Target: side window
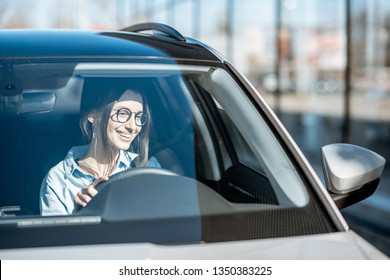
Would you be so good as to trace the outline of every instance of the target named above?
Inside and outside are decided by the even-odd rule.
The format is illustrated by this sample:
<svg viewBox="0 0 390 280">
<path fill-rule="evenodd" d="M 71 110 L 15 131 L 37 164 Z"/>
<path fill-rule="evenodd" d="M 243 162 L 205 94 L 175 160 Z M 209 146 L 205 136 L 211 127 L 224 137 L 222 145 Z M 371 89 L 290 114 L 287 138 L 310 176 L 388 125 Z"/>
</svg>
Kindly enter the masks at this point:
<svg viewBox="0 0 390 280">
<path fill-rule="evenodd" d="M 219 147 L 222 160 L 227 157 L 224 153 L 228 153 L 231 160 L 230 164 L 226 164 L 227 161 L 223 160 L 220 189 L 221 194 L 231 202 L 244 203 L 256 203 L 294 207 L 301 207 L 307 205 L 309 198 L 306 188 L 297 171 L 267 123 L 245 93 L 225 70 L 216 68 L 213 73 L 208 73 L 209 76 L 198 80 L 199 85 L 208 93 L 211 102 L 207 102 L 210 108 L 210 116 L 215 120 L 214 128 L 218 127 L 221 132 L 219 136 L 215 137 L 214 145 Z M 220 138 L 225 138 L 222 142 Z"/>
<path fill-rule="evenodd" d="M 222 120 L 223 120 L 226 129 L 236 152 L 237 157 L 239 162 L 256 171 L 260 173 L 265 174 L 261 166 L 251 150 L 248 144 L 243 137 L 240 132 L 225 111 L 222 108 L 218 110 Z"/>
<path fill-rule="evenodd" d="M 223 178 L 222 194 L 228 199 L 233 202 L 242 203 L 257 203 L 279 205 L 278 199 L 270 181 L 265 174 L 248 144 L 245 140 L 242 135 L 228 115 L 218 102 L 214 99 L 215 104 L 219 115 L 223 123 L 224 134 L 229 138 L 226 142 L 234 147 L 228 150 L 235 154 L 230 156 L 233 160 L 231 166 L 227 167 L 224 173 Z"/>
<path fill-rule="evenodd" d="M 259 162 L 256 158 L 251 149 L 239 130 L 224 109 L 209 92 L 198 83 L 196 81 L 193 86 L 200 96 L 197 97 L 202 105 L 204 118 L 208 119 L 208 130 L 214 133 L 201 133 L 202 137 L 199 140 L 207 138 L 213 138 L 214 145 L 207 145 L 203 144 L 199 152 L 206 151 L 201 154 L 203 166 L 207 166 L 206 170 L 209 170 L 211 165 L 219 165 L 220 174 L 217 185 L 212 187 L 217 190 L 221 195 L 229 201 L 235 203 L 257 203 L 275 205 L 279 205 L 278 199 L 270 181 L 265 174 Z M 212 154 L 217 154 L 219 159 L 219 164 L 204 163 L 210 158 Z M 215 150 L 209 147 L 215 146 Z M 211 176 L 205 176 L 207 179 Z M 210 179 L 207 183 L 210 185 Z"/>
</svg>

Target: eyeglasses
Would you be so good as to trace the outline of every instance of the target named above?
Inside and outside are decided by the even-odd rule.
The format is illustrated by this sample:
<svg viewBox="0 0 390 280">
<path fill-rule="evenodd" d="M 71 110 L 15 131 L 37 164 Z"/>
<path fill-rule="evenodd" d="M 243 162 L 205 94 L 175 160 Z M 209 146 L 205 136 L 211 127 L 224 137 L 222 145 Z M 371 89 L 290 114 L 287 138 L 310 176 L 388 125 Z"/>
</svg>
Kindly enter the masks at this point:
<svg viewBox="0 0 390 280">
<path fill-rule="evenodd" d="M 122 108 L 118 109 L 112 109 L 117 112 L 111 116 L 111 119 L 116 122 L 123 123 L 125 123 L 129 121 L 133 114 L 134 114 L 135 118 L 135 124 L 140 127 L 141 127 L 146 124 L 146 123 L 148 119 L 148 115 L 143 113 L 144 112 L 139 112 L 135 113 L 130 110 L 126 108 Z"/>
</svg>

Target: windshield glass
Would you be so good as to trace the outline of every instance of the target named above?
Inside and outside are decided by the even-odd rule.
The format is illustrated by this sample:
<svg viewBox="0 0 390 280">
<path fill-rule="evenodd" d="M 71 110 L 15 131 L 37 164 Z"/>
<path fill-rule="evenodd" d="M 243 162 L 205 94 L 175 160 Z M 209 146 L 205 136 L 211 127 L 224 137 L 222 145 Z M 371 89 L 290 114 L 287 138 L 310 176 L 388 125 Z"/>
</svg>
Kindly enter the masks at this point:
<svg viewBox="0 0 390 280">
<path fill-rule="evenodd" d="M 306 187 L 298 171 L 257 107 L 249 97 L 246 90 L 240 86 L 225 68 L 205 65 L 92 61 L 22 61 L 0 67 L 2 83 L 10 86 L 1 92 L 0 123 L 2 131 L 0 169 L 2 180 L 0 194 L 1 223 L 19 222 L 28 217 L 37 223 L 58 224 L 75 223 L 69 216 L 79 217 L 81 222 L 101 225 L 106 222 L 153 223 L 164 221 L 174 228 L 180 225 L 185 227 L 183 238 L 173 238 L 172 242 L 236 240 L 327 232 L 335 230 L 310 190 Z"/>
</svg>

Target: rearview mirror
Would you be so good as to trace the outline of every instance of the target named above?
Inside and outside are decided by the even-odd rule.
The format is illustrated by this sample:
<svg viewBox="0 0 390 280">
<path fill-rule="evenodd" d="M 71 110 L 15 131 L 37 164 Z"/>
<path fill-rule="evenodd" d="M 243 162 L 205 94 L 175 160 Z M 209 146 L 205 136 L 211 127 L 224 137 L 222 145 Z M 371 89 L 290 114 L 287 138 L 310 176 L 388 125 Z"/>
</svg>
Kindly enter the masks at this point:
<svg viewBox="0 0 390 280">
<path fill-rule="evenodd" d="M 386 162 L 384 158 L 373 151 L 357 146 L 350 144 L 339 143 L 325 146 L 321 148 L 322 161 L 326 186 L 336 204 L 340 208 L 344 208 L 364 199 L 372 195 L 375 191 Z"/>
<path fill-rule="evenodd" d="M 12 115 L 43 112 L 49 111 L 53 109 L 56 101 L 56 95 L 52 92 L 28 92 L 13 96 L 0 96 L 0 115 Z"/>
</svg>

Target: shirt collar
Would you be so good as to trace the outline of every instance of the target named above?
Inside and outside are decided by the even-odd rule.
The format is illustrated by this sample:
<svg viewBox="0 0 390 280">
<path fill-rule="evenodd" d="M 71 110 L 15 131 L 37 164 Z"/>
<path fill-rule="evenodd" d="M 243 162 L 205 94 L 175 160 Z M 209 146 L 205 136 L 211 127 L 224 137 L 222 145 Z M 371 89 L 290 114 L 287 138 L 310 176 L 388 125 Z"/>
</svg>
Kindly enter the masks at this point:
<svg viewBox="0 0 390 280">
<path fill-rule="evenodd" d="M 81 146 L 75 146 L 71 148 L 64 160 L 65 179 L 66 179 L 76 170 L 83 172 L 82 170 L 76 162 L 76 160 L 80 158 L 84 155 L 85 155 L 88 149 L 88 145 L 85 145 Z M 116 169 L 120 169 L 124 170 L 130 168 L 131 164 L 131 162 L 139 155 L 134 153 L 123 151 L 121 149 L 119 156 L 118 163 Z"/>
<path fill-rule="evenodd" d="M 139 155 L 134 153 L 128 152 L 126 152 L 121 150 L 120 153 L 118 161 L 117 169 L 119 166 L 119 168 L 123 167 L 126 169 L 130 168 L 131 164 L 131 162 Z"/>
</svg>

